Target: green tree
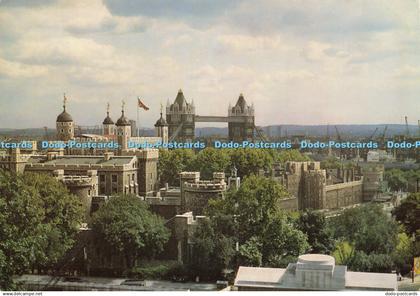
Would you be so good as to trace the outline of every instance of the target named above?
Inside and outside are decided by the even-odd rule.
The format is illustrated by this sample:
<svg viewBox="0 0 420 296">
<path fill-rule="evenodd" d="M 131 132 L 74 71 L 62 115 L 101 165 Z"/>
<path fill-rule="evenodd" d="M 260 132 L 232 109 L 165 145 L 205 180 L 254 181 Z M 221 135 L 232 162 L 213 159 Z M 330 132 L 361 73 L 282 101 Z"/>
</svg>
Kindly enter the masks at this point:
<svg viewBox="0 0 420 296">
<path fill-rule="evenodd" d="M 376 253 L 389 254 L 393 252 L 397 244 L 398 234 L 398 224 L 384 212 L 381 205 L 372 204 L 368 204 L 354 208 L 345 210 L 340 216 L 332 218 L 330 225 L 333 231 L 334 237 L 338 239 L 343 239 L 350 242 L 355 246 L 356 250 L 365 252 L 367 254 Z"/>
<path fill-rule="evenodd" d="M 222 221 L 218 221 L 218 216 L 213 219 L 205 219 L 200 221 L 194 233 L 193 240 L 194 241 L 193 250 L 194 257 L 190 267 L 194 274 L 206 279 L 215 279 L 222 275 L 224 269 L 226 269 L 230 264 L 234 256 L 234 238 L 225 233 L 224 230 L 231 234 L 231 230 L 225 227 L 220 227 Z"/>
<path fill-rule="evenodd" d="M 230 154 L 231 156 L 231 163 L 236 167 L 238 171 L 238 175 L 242 177 L 248 176 L 254 174 L 258 174 L 261 169 L 266 169 L 271 168 L 274 159 L 270 151 L 263 149 L 233 149 Z"/>
<path fill-rule="evenodd" d="M 196 156 L 193 162 L 193 166 L 194 170 L 201 172 L 201 177 L 205 179 L 211 179 L 213 172 L 226 172 L 230 166 L 230 157 L 227 150 L 223 149 L 207 148 L 200 151 Z"/>
<path fill-rule="evenodd" d="M 0 289 L 13 289 L 12 275 L 21 274 L 33 267 L 44 268 L 54 265 L 74 243 L 74 237 L 80 227 L 83 216 L 83 209 L 79 198 L 69 193 L 62 183 L 47 175 L 39 174 L 15 175 L 0 170 L 0 276 Z"/>
<path fill-rule="evenodd" d="M 262 234 L 271 221 L 281 210 L 280 200 L 289 196 L 289 193 L 279 184 L 271 178 L 260 177 L 252 175 L 244 179 L 244 180 L 240 187 L 228 200 L 229 210 L 233 213 L 237 213 L 237 220 L 240 226 L 239 239 L 241 243 L 253 236 L 258 236 Z"/>
<path fill-rule="evenodd" d="M 289 149 L 291 150 L 283 150 L 280 152 L 275 156 L 275 160 L 278 161 L 282 163 L 286 163 L 288 161 L 310 161 L 311 159 L 307 156 L 303 154 L 298 150 L 294 149 Z"/>
<path fill-rule="evenodd" d="M 254 266 L 258 267 L 262 265 L 262 254 L 260 250 L 262 247 L 262 243 L 260 242 L 258 237 L 252 237 L 239 247 L 239 263 L 240 265 L 249 266 Z"/>
<path fill-rule="evenodd" d="M 401 232 L 398 236 L 398 243 L 395 250 L 393 254 L 392 253 L 393 260 L 397 268 L 402 274 L 406 274 L 410 272 L 412 268 L 413 258 L 420 255 L 419 250 L 418 242 L 417 244 L 412 240 L 411 236 L 408 236 L 405 232 Z"/>
<path fill-rule="evenodd" d="M 391 272 L 395 266 L 391 255 L 387 254 L 379 254 L 373 253 L 369 255 L 362 251 L 356 251 L 348 265 L 348 268 L 353 271 L 374 272 L 383 272 L 381 273 Z"/>
<path fill-rule="evenodd" d="M 420 193 L 411 193 L 406 199 L 401 202 L 401 204 L 394 209 L 393 214 L 395 216 L 396 220 L 400 222 L 405 228 L 408 234 L 412 235 L 419 231 L 420 227 Z"/>
<path fill-rule="evenodd" d="M 311 252 L 314 253 L 329 254 L 334 248 L 334 241 L 331 233 L 328 227 L 327 222 L 323 213 L 308 210 L 301 213 L 297 222 L 299 229 L 308 236 L 308 242 L 311 247 Z"/>
<path fill-rule="evenodd" d="M 262 235 L 262 245 L 261 249 L 262 255 L 262 261 L 267 265 L 275 267 L 285 266 L 284 259 L 295 258 L 307 251 L 310 247 L 307 241 L 307 235 L 301 231 L 288 221 L 286 215 L 282 214 L 278 214 L 272 218 Z"/>
<path fill-rule="evenodd" d="M 172 186 L 179 186 L 179 175 L 182 171 L 191 170 L 193 167 L 195 156 L 194 152 L 190 149 L 179 149 L 169 150 L 161 149 L 159 153 L 158 172 L 160 183 L 162 186 L 166 183 Z"/>
<path fill-rule="evenodd" d="M 105 204 L 93 215 L 92 224 L 92 231 L 96 234 L 99 241 L 114 251 L 125 257 L 127 268 L 132 268 L 136 259 L 145 258 L 152 258 L 162 250 L 170 235 L 169 231 L 164 225 L 163 219 L 149 211 L 147 204 L 134 196 L 128 195 L 124 196 L 118 196 L 111 199 Z"/>
<path fill-rule="evenodd" d="M 332 255 L 335 259 L 337 265 L 350 265 L 354 255 L 355 249 L 353 245 L 352 245 L 347 241 L 340 241 L 340 242 L 336 244 L 335 250 L 332 253 Z"/>
<path fill-rule="evenodd" d="M 404 172 L 398 169 L 390 169 L 392 170 L 387 170 L 385 173 L 385 179 L 388 183 L 389 188 L 394 191 L 405 190 L 407 187 L 407 181 L 408 183 L 406 176 Z"/>
<path fill-rule="evenodd" d="M 324 169 L 336 169 L 341 168 L 341 162 L 335 157 L 328 157 L 328 158 L 322 161 L 321 162 L 321 168 Z"/>
<path fill-rule="evenodd" d="M 235 192 L 229 192 L 224 200 L 211 200 L 206 210 L 207 215 L 212 219 L 219 219 L 223 217 L 231 216 L 230 222 L 225 221 L 218 225 L 225 225 L 223 233 L 234 237 L 234 241 L 239 243 L 239 262 L 248 265 L 278 266 L 284 264 L 286 260 L 304 253 L 308 248 L 307 237 L 303 232 L 296 228 L 289 215 L 284 213 L 280 204 L 281 200 L 289 195 L 284 188 L 272 179 L 268 178 L 251 175 L 244 180 L 240 188 Z M 221 231 L 215 231 L 216 235 Z M 219 230 L 224 228 L 219 226 Z"/>
</svg>

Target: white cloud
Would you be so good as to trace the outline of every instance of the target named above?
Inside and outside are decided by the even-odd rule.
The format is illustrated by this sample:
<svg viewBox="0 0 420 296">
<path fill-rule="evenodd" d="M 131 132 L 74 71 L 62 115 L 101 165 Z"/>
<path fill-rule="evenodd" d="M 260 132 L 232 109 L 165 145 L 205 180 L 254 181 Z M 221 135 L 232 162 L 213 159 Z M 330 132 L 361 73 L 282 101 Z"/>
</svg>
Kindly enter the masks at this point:
<svg viewBox="0 0 420 296">
<path fill-rule="evenodd" d="M 30 108 L 23 110 L 19 104 L 25 105 L 34 101 L 49 108 L 49 113 L 59 112 L 62 91 L 68 93 L 73 117 L 81 124 L 98 124 L 102 119 L 106 102 L 110 100 L 116 117 L 122 97 L 134 102 L 137 95 L 143 96 L 152 109 L 141 116 L 141 126 L 151 126 L 158 116 L 159 102 L 174 99 L 179 88 L 183 88 L 187 98 L 194 98 L 198 111 L 203 114 L 225 114 L 229 103 L 234 103 L 240 93 L 255 103 L 258 124 L 293 123 L 385 122 L 394 120 L 395 109 L 414 118 L 419 106 L 416 97 L 420 91 L 418 83 L 420 64 L 418 53 L 420 36 L 418 11 L 413 9 L 411 1 L 322 1 L 238 1 L 228 7 L 222 6 L 222 2 L 211 2 L 211 13 L 201 9 L 199 17 L 181 9 L 171 12 L 156 6 L 157 12 L 137 8 L 118 15 L 100 0 L 84 1 L 59 0 L 55 3 L 33 7 L 16 6 L 0 7 L 0 37 L 2 41 L 0 57 L 0 103 L 14 96 L 18 100 L 8 109 L 9 113 L 27 112 L 21 127 L 33 125 L 53 125 L 54 118 L 32 117 Z M 9 117 L 0 111 L 0 126 L 10 126 Z M 408 106 L 394 107 L 402 96 Z M 136 116 L 135 108 L 126 111 L 132 118 Z M 358 112 L 342 112 L 343 108 Z"/>
<path fill-rule="evenodd" d="M 46 77 L 48 73 L 48 69 L 44 66 L 32 65 L 26 65 L 21 63 L 8 61 L 4 59 L 0 58 L 0 76 L 8 77 L 13 79 L 24 78 L 33 78 L 42 76 Z"/>
</svg>

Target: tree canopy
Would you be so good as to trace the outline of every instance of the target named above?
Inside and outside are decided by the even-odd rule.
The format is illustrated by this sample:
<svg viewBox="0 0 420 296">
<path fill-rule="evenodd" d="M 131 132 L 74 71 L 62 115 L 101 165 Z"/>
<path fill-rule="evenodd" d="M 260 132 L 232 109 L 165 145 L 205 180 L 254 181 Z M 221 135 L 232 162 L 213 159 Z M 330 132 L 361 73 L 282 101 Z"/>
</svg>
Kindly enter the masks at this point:
<svg viewBox="0 0 420 296">
<path fill-rule="evenodd" d="M 152 258 L 162 250 L 170 235 L 169 231 L 164 225 L 163 219 L 149 211 L 147 204 L 136 197 L 131 195 L 117 196 L 112 198 L 95 212 L 92 219 L 92 229 L 94 233 L 103 244 L 107 246 L 116 253 L 124 257 L 128 268 L 133 267 L 135 260 L 142 258 Z"/>
<path fill-rule="evenodd" d="M 345 257 L 345 262 L 348 266 L 350 270 L 372 272 L 390 272 L 395 265 L 393 257 L 398 243 L 399 226 L 393 219 L 386 214 L 381 205 L 375 204 L 368 204 L 346 210 L 340 215 L 330 219 L 329 224 L 333 233 L 334 238 L 341 242 L 338 244 L 334 254 L 339 255 L 341 260 Z"/>
<path fill-rule="evenodd" d="M 322 213 L 313 211 L 312 210 L 308 210 L 301 213 L 297 221 L 298 229 L 307 234 L 308 238 L 308 243 L 310 244 L 312 253 L 329 254 L 334 248 L 334 241 L 332 237 L 332 233 L 328 227 L 327 222 L 325 217 Z"/>
<path fill-rule="evenodd" d="M 292 261 L 299 255 L 306 252 L 309 248 L 306 235 L 296 227 L 293 221 L 281 208 L 280 201 L 289 195 L 280 184 L 269 178 L 252 175 L 244 179 L 240 189 L 234 192 L 229 192 L 224 200 L 211 200 L 206 210 L 210 221 L 204 226 L 198 227 L 194 235 L 198 243 L 194 245 L 194 250 L 200 254 L 196 265 L 209 272 L 210 268 L 219 271 L 230 266 L 235 269 L 237 264 L 260 266 L 283 266 Z M 217 267 L 211 265 L 210 260 L 214 263 Z M 238 246 L 237 252 L 233 251 Z M 203 251 L 204 247 L 208 251 Z"/>
<path fill-rule="evenodd" d="M 161 150 L 160 152 L 158 168 L 161 186 L 167 183 L 172 186 L 179 186 L 179 173 L 183 171 L 199 171 L 203 179 L 211 179 L 213 172 L 229 172 L 231 167 L 235 166 L 238 171 L 238 175 L 243 178 L 254 174 L 258 174 L 260 170 L 265 170 L 270 168 L 274 162 L 284 163 L 287 161 L 306 161 L 311 159 L 302 154 L 297 150 L 290 150 L 278 151 L 274 149 L 217 149 L 209 147 L 195 153 L 192 149 Z"/>
<path fill-rule="evenodd" d="M 180 149 L 168 150 L 162 149 L 159 151 L 158 174 L 159 174 L 160 182 L 162 186 L 166 183 L 172 186 L 179 186 L 179 173 L 186 170 L 190 170 L 192 167 L 193 161 L 195 157 L 194 152 L 190 149 Z"/>
<path fill-rule="evenodd" d="M 402 201 L 400 205 L 394 209 L 393 214 L 395 216 L 396 220 L 403 224 L 407 232 L 412 235 L 419 231 L 420 227 L 420 193 L 411 193 L 406 199 Z"/>
<path fill-rule="evenodd" d="M 13 289 L 12 275 L 23 273 L 33 267 L 46 267 L 54 265 L 74 243 L 74 238 L 81 224 L 83 217 L 83 208 L 79 198 L 69 193 L 64 185 L 50 176 L 42 174 L 33 174 L 15 175 L 0 170 L 0 283 L 0 289 Z"/>
</svg>

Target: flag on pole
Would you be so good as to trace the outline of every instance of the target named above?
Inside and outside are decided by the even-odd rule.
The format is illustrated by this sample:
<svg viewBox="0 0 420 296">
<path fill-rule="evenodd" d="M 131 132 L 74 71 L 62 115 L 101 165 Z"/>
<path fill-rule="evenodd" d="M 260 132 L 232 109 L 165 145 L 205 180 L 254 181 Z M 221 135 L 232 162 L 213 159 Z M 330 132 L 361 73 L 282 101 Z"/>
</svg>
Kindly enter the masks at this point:
<svg viewBox="0 0 420 296">
<path fill-rule="evenodd" d="M 149 106 L 148 108 L 138 97 L 138 107 L 144 109 L 145 111 L 149 110 Z"/>
</svg>

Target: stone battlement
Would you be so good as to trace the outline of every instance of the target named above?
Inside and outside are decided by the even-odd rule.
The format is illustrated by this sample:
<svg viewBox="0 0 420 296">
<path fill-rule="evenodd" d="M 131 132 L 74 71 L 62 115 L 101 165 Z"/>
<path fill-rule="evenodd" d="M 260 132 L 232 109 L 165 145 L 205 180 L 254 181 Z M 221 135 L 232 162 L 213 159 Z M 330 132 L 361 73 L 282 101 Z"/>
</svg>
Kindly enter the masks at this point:
<svg viewBox="0 0 420 296">
<path fill-rule="evenodd" d="M 184 188 L 186 189 L 190 189 L 203 191 L 210 190 L 226 190 L 226 184 L 224 181 L 220 182 L 206 181 L 200 181 L 197 183 L 193 183 L 185 182 L 184 184 Z"/>
</svg>

